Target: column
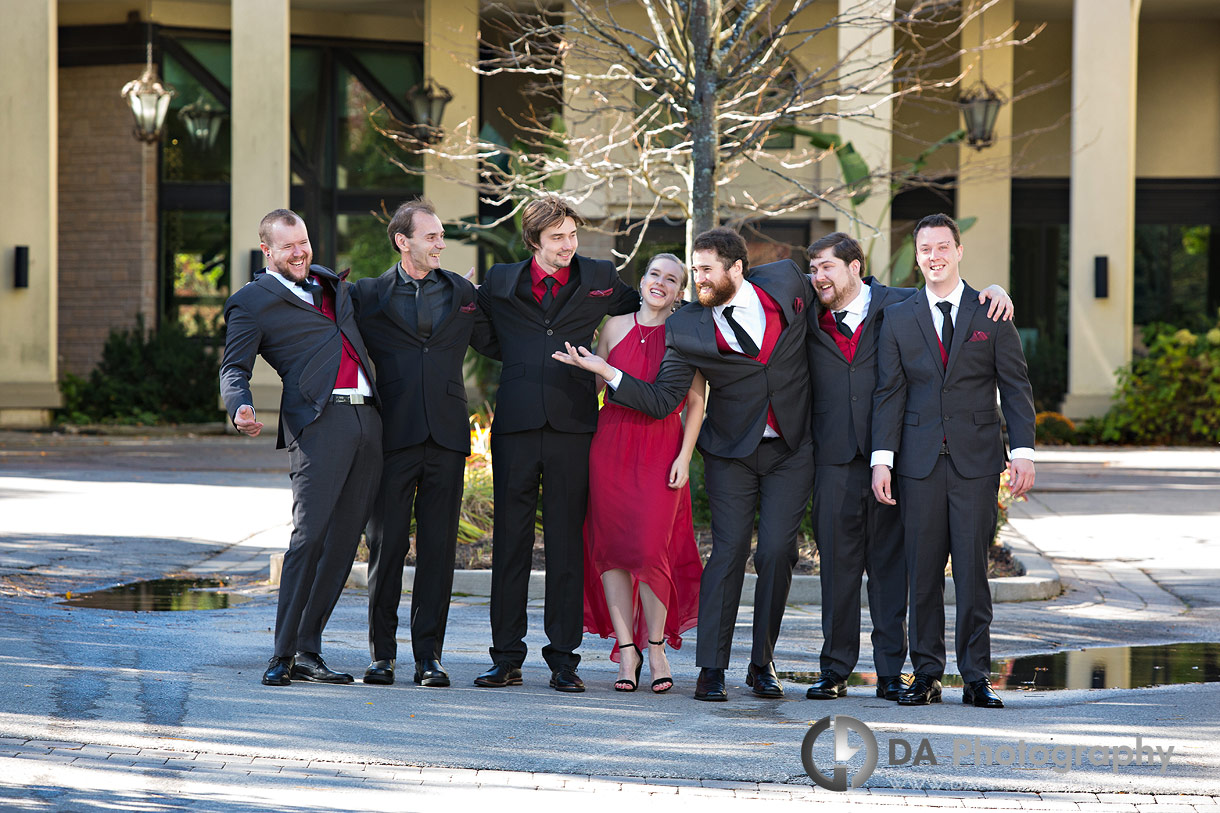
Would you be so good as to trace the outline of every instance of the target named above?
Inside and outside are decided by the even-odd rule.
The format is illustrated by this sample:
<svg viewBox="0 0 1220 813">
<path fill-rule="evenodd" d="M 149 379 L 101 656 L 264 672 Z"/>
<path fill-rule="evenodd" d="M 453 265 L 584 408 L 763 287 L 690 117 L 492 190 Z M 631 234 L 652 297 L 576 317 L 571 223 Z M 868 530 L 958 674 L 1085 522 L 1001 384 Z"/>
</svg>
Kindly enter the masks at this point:
<svg viewBox="0 0 1220 813">
<path fill-rule="evenodd" d="M 49 424 L 51 410 L 61 404 L 57 384 L 57 253 L 58 225 L 57 206 L 58 93 L 57 0 L 0 0 L 0 53 L 4 53 L 7 69 L 0 72 L 0 174 L 0 186 L 8 192 L 0 198 L 0 426 L 33 426 Z M 16 288 L 18 245 L 28 250 L 28 287 Z"/>
<path fill-rule="evenodd" d="M 235 291 L 250 280 L 250 255 L 259 248 L 258 225 L 265 213 L 277 208 L 289 208 L 290 170 L 290 25 L 289 0 L 241 0 L 232 4 L 232 71 L 231 232 L 230 291 Z M 252 374 L 252 393 L 260 419 L 273 431 L 281 390 L 279 379 L 269 365 L 260 358 Z"/>
<path fill-rule="evenodd" d="M 250 251 L 259 249 L 258 223 L 267 212 L 277 208 L 289 208 L 290 166 L 290 96 L 289 59 L 290 27 L 289 0 L 242 0 L 232 4 L 232 68 L 231 249 L 230 290 L 235 291 L 250 279 Z"/>
<path fill-rule="evenodd" d="M 963 276 L 978 291 L 994 283 L 1010 289 L 1012 105 L 1010 101 L 1000 109 L 995 128 L 995 143 L 981 151 L 962 143 L 959 149 L 959 169 L 955 216 L 959 220 L 973 216 L 976 220 L 962 240 L 967 249 L 963 259 Z M 1013 52 L 1011 47 L 991 48 L 982 54 L 964 54 L 961 61 L 962 71 L 970 70 L 963 81 L 963 90 L 982 80 L 1012 100 Z M 1014 22 L 1014 0 L 1000 0 L 982 14 L 965 24 L 961 37 L 962 48 L 976 48 L 980 42 L 1001 37 Z M 974 0 L 968 11 L 979 8 L 985 0 Z"/>
<path fill-rule="evenodd" d="M 1130 361 L 1132 353 L 1136 78 L 1138 23 L 1141 0 L 1075 0 L 1073 19 L 1070 233 L 1070 294 L 1069 381 L 1063 411 L 1073 418 L 1101 414 L 1107 410 L 1116 384 L 1114 370 Z M 1095 268 L 1100 257 L 1107 265 L 1108 296 L 1098 298 L 1095 286 Z"/>
<path fill-rule="evenodd" d="M 425 0 L 424 73 L 453 94 L 453 98 L 446 108 L 441 124 L 449 140 L 463 124 L 477 136 L 479 79 L 472 69 L 478 59 L 477 31 L 479 23 L 478 6 L 476 0 L 459 0 L 455 3 L 441 0 Z M 474 167 L 443 166 L 441 158 L 429 154 L 425 159 L 424 195 L 433 202 L 443 222 L 452 223 L 478 212 L 477 193 L 473 185 L 477 182 L 477 172 Z M 448 270 L 464 275 L 477 261 L 477 247 L 449 239 L 441 264 Z M 456 183 L 453 178 L 463 178 L 466 183 Z"/>
<path fill-rule="evenodd" d="M 845 87 L 843 91 L 854 94 L 840 103 L 840 111 L 846 115 L 859 110 L 863 115 L 841 119 L 838 123 L 838 132 L 844 142 L 851 142 L 874 174 L 886 175 L 892 166 L 892 102 L 884 99 L 893 89 L 890 80 L 873 83 L 891 59 L 894 51 L 894 0 L 838 0 L 840 17 L 845 20 L 868 19 L 866 24 L 854 25 L 847 23 L 838 26 L 839 75 L 849 77 L 848 82 L 861 82 L 867 86 L 856 93 L 856 88 Z M 854 210 L 859 223 L 843 213 L 836 216 L 836 228 L 857 237 L 861 242 L 870 266 L 880 270 L 888 267 L 891 252 L 889 203 L 890 193 L 888 177 L 877 181 L 868 199 Z M 850 202 L 845 199 L 841 205 L 850 210 Z"/>
</svg>

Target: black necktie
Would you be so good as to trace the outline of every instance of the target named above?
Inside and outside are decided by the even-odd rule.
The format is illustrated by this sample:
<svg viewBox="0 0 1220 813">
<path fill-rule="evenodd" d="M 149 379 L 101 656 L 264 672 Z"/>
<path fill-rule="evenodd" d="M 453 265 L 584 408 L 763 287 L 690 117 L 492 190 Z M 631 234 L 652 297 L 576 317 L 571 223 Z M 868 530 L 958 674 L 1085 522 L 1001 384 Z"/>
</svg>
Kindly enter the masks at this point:
<svg viewBox="0 0 1220 813">
<path fill-rule="evenodd" d="M 743 353 L 748 356 L 756 358 L 759 354 L 759 348 L 744 328 L 733 318 L 732 313 L 736 306 L 726 306 L 723 311 L 724 316 L 735 336 Z"/>
<path fill-rule="evenodd" d="M 321 285 L 313 282 L 311 277 L 304 280 L 296 281 L 296 286 L 311 294 L 314 305 L 320 309 L 322 302 L 322 290 Z"/>
<path fill-rule="evenodd" d="M 432 328 L 432 314 L 424 292 L 422 280 L 411 279 L 409 283 L 414 292 L 417 321 L 417 331 L 421 339 L 426 339 L 430 336 Z"/>
<path fill-rule="evenodd" d="M 545 275 L 542 281 L 546 289 L 540 301 L 541 308 L 545 311 L 549 310 L 554 301 L 554 289 L 558 285 L 558 281 L 552 275 Z"/>
<path fill-rule="evenodd" d="M 935 305 L 943 314 L 941 333 L 941 341 L 947 357 L 951 348 L 953 337 L 954 327 L 951 315 L 952 304 L 947 301 L 941 301 Z"/>
<path fill-rule="evenodd" d="M 851 339 L 853 335 L 852 329 L 844 323 L 848 312 L 844 310 L 834 312 L 834 317 L 838 332 L 847 339 Z"/>
</svg>

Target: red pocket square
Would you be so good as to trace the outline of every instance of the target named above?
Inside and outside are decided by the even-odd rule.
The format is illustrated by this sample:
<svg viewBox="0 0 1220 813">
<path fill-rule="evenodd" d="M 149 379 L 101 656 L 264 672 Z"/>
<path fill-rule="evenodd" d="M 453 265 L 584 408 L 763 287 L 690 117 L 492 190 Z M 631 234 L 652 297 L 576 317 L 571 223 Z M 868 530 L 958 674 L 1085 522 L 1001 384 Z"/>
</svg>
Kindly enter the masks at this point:
<svg viewBox="0 0 1220 813">
<path fill-rule="evenodd" d="M 589 292 L 588 296 L 593 297 L 605 297 L 609 296 L 613 293 L 614 289 L 612 288 L 607 289 L 593 290 Z"/>
<path fill-rule="evenodd" d="M 794 301 L 794 311 L 798 314 L 802 313 L 805 307 L 804 299 L 797 297 Z"/>
<path fill-rule="evenodd" d="M 989 335 L 985 332 L 976 330 L 972 334 L 968 340 L 968 342 L 986 341 L 989 339 Z"/>
<path fill-rule="evenodd" d="M 460 306 L 460 311 L 463 313 L 474 313 L 477 309 L 477 303 L 473 302 L 465 305 Z"/>
</svg>

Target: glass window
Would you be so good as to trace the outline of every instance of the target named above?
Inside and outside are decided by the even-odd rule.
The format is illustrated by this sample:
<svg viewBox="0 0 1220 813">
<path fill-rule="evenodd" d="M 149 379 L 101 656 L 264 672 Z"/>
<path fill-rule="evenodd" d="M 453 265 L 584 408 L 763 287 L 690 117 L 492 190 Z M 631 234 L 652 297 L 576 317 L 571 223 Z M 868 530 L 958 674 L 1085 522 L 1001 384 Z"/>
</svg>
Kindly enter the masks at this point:
<svg viewBox="0 0 1220 813">
<path fill-rule="evenodd" d="M 166 269 L 166 284 L 163 296 L 165 318 L 180 322 L 190 334 L 215 335 L 222 316 L 223 306 L 228 294 L 230 238 L 229 212 L 162 210 L 161 215 L 161 244 L 163 248 L 162 268 Z"/>
<path fill-rule="evenodd" d="M 229 112 L 203 85 L 198 79 L 170 54 L 165 53 L 162 66 L 166 81 L 177 90 L 166 116 L 161 165 L 161 179 L 166 182 L 228 182 L 230 177 L 231 139 Z M 228 43 L 206 42 L 209 51 L 224 50 L 227 59 Z M 188 41 L 179 40 L 186 47 Z"/>
<path fill-rule="evenodd" d="M 1212 237 L 1212 227 L 1208 225 L 1183 225 L 1137 224 L 1135 232 L 1134 279 L 1134 324 L 1140 326 L 1156 322 L 1167 322 L 1177 327 L 1198 330 L 1214 325 L 1215 313 L 1208 313 L 1209 259 Z"/>
</svg>

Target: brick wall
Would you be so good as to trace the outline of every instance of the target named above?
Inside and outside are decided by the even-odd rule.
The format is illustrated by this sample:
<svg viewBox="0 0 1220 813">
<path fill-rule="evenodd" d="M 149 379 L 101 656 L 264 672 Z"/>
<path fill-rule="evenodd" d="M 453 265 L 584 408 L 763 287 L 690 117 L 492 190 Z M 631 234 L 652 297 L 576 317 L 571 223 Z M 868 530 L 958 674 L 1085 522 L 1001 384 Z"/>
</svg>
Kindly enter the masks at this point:
<svg viewBox="0 0 1220 813">
<path fill-rule="evenodd" d="M 119 94 L 124 84 L 142 73 L 143 65 L 62 68 L 59 72 L 59 222 L 58 327 L 60 371 L 85 376 L 100 359 L 103 345 L 111 329 L 132 327 L 139 312 L 150 327 L 156 324 L 157 267 L 156 148 L 139 142 L 132 134 L 132 115 Z"/>
</svg>

